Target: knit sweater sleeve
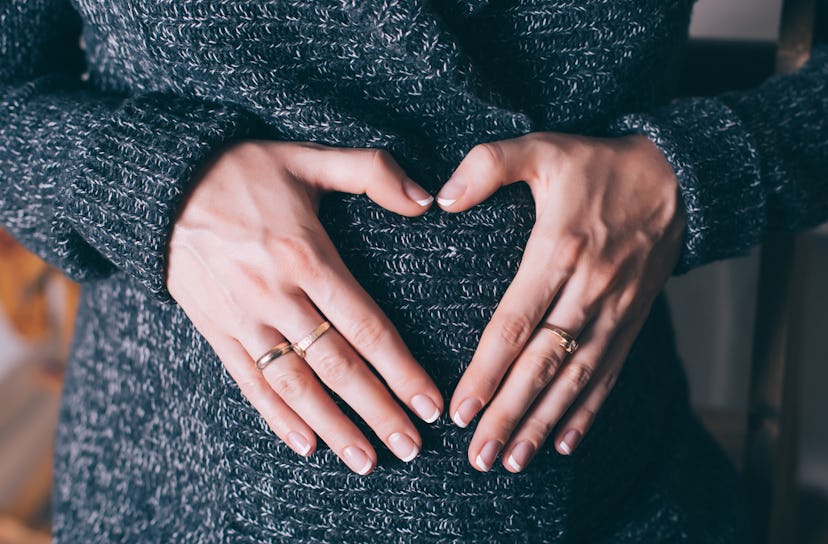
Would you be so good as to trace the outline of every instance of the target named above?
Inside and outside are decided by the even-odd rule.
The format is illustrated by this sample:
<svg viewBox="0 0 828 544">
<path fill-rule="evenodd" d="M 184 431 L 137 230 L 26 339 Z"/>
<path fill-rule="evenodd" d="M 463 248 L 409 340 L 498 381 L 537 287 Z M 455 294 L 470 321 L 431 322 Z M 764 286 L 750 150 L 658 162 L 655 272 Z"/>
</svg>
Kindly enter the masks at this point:
<svg viewBox="0 0 828 544">
<path fill-rule="evenodd" d="M 232 107 L 154 93 L 126 96 L 97 92 L 81 80 L 81 63 L 69 62 L 68 51 L 79 51 L 79 19 L 66 0 L 0 0 L 0 224 L 22 243 L 78 281 L 100 278 L 121 271 L 135 277 L 162 300 L 171 300 L 166 289 L 166 245 L 179 204 L 196 169 L 223 143 L 245 135 L 252 123 L 248 115 Z"/>
<path fill-rule="evenodd" d="M 808 64 L 794 74 L 774 77 L 758 88 L 747 92 L 732 92 L 717 97 L 681 99 L 652 112 L 623 115 L 610 130 L 617 135 L 635 133 L 645 134 L 661 149 L 673 167 L 679 182 L 687 219 L 685 243 L 676 274 L 712 261 L 746 254 L 751 247 L 774 235 L 804 229 L 828 220 L 828 85 L 828 46 L 817 46 Z"/>
</svg>

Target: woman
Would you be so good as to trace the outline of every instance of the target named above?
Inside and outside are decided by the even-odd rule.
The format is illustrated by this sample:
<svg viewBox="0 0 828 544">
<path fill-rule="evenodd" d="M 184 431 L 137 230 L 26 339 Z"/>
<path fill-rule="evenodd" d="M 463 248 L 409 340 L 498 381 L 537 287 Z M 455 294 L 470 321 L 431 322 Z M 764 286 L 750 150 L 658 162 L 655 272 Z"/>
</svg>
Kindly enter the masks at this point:
<svg viewBox="0 0 828 544">
<path fill-rule="evenodd" d="M 826 128 L 824 116 L 803 121 L 800 112 L 826 107 L 824 54 L 807 69 L 753 93 L 664 105 L 666 80 L 685 38 L 692 0 L 552 2 L 480 0 L 240 3 L 196 0 L 135 3 L 50 0 L 5 0 L 0 6 L 2 223 L 24 242 L 84 284 L 72 359 L 65 386 L 56 457 L 55 541 L 241 541 L 330 542 L 413 541 L 636 542 L 737 542 L 741 536 L 734 473 L 692 416 L 661 290 L 669 274 L 744 252 L 762 236 L 828 219 L 822 172 Z M 89 76 L 82 83 L 75 53 L 81 21 Z"/>
</svg>

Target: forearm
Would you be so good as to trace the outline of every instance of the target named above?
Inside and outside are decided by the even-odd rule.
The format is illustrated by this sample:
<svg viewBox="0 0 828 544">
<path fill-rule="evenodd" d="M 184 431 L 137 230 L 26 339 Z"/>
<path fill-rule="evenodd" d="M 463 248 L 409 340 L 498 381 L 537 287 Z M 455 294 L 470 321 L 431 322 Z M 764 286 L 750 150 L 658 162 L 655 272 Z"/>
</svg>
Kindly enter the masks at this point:
<svg viewBox="0 0 828 544">
<path fill-rule="evenodd" d="M 61 0 L 0 1 L 0 224 L 31 249 L 79 280 L 103 276 L 119 268 L 136 277 L 155 293 L 164 294 L 165 248 L 174 214 L 196 168 L 222 143 L 249 133 L 252 122 L 245 113 L 234 108 L 186 98 L 154 94 L 127 96 L 102 93 L 81 82 L 81 64 L 66 63 L 64 59 L 79 56 L 79 23 L 69 4 Z"/>
<path fill-rule="evenodd" d="M 194 171 L 218 145 L 245 132 L 247 125 L 243 113 L 198 101 L 155 95 L 132 97 L 106 96 L 68 84 L 65 79 L 49 77 L 17 86 L 0 86 L 0 182 L 3 190 L 0 199 L 0 222 L 23 243 L 79 280 L 108 274 L 116 267 L 133 274 L 155 292 L 163 292 L 164 249 L 176 210 Z"/>
<path fill-rule="evenodd" d="M 616 134 L 643 133 L 656 143 L 671 163 L 680 183 L 687 224 L 684 248 L 677 271 L 682 272 L 714 260 L 741 255 L 766 238 L 782 232 L 798 230 L 828 220 L 828 187 L 824 173 L 828 164 L 828 49 L 821 47 L 815 50 L 811 63 L 795 74 L 774 78 L 755 90 L 707 98 L 683 99 L 650 113 L 632 114 L 619 118 L 610 130 Z"/>
</svg>

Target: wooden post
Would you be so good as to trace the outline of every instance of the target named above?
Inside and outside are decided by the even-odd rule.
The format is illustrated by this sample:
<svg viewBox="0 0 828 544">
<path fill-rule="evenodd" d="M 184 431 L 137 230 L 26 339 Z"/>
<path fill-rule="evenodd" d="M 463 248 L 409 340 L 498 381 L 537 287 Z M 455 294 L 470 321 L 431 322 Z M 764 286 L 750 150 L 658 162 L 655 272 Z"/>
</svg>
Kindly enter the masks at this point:
<svg viewBox="0 0 828 544">
<path fill-rule="evenodd" d="M 746 438 L 744 464 L 752 539 L 757 544 L 787 544 L 795 542 L 797 515 L 797 483 L 799 396 L 799 351 L 802 345 L 801 324 L 804 302 L 803 290 L 807 269 L 808 238 L 806 234 L 798 237 L 786 237 L 768 242 L 763 246 L 760 273 L 748 413 L 748 430 Z M 809 58 L 812 45 L 816 12 L 816 0 L 785 0 L 783 7 L 776 63 L 776 73 L 790 73 L 801 67 Z"/>
</svg>

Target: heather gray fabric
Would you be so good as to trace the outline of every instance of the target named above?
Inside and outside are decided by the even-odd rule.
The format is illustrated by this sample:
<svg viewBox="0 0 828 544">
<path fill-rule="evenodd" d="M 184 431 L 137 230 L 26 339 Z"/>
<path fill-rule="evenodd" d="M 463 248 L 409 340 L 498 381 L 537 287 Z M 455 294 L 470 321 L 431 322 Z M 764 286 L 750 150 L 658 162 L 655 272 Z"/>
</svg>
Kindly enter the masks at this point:
<svg viewBox="0 0 828 544">
<path fill-rule="evenodd" d="M 802 74 L 778 80 L 755 92 L 665 105 L 664 87 L 685 38 L 692 0 L 503 0 L 177 1 L 0 0 L 0 222 L 22 242 L 84 284 L 56 445 L 55 542 L 479 542 L 739 542 L 741 535 L 735 474 L 692 416 L 665 303 L 660 298 L 594 428 L 571 457 L 562 457 L 547 445 L 523 474 L 511 475 L 499 466 L 481 475 L 468 465 L 465 449 L 473 431 L 455 428 L 447 417 L 421 427 L 425 449 L 416 461 L 404 465 L 378 444 L 379 466 L 368 478 L 351 474 L 326 447 L 304 461 L 279 442 L 239 393 L 215 355 L 165 291 L 165 250 L 172 223 L 195 170 L 226 142 L 248 136 L 389 149 L 413 178 L 435 192 L 472 145 L 540 129 L 600 135 L 644 132 L 661 146 L 679 174 L 689 225 L 679 271 L 743 252 L 766 235 L 828 219 L 824 171 L 826 160 L 826 63 L 823 53 Z M 467 213 L 452 216 L 435 209 L 418 219 L 405 219 L 381 210 L 363 197 L 332 195 L 323 202 L 321 217 L 352 271 L 396 323 L 412 350 L 448 398 L 517 265 L 534 216 L 527 187 L 513 185 Z M 82 23 L 88 76 L 84 78 L 77 36 Z"/>
</svg>

